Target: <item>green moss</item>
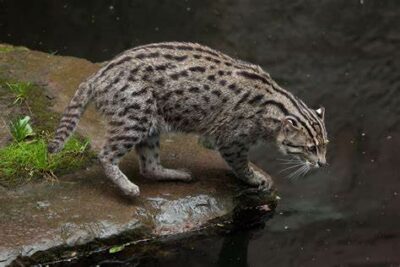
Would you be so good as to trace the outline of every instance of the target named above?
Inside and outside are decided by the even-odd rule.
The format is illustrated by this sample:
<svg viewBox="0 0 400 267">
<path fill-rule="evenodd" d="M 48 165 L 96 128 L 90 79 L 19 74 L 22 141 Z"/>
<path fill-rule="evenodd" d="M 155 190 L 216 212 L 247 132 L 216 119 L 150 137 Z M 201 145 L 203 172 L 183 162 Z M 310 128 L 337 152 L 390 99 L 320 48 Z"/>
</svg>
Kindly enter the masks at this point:
<svg viewBox="0 0 400 267">
<path fill-rule="evenodd" d="M 27 142 L 13 143 L 1 149 L 0 150 L 0 184 L 7 187 L 17 186 L 25 183 L 33 179 L 43 177 L 55 177 L 55 175 L 63 173 L 80 168 L 88 164 L 93 155 L 88 149 L 89 141 L 81 139 L 73 136 L 66 144 L 64 150 L 57 154 L 48 154 L 46 141 L 42 138 L 28 143 Z"/>
<path fill-rule="evenodd" d="M 0 148 L 0 185 L 7 187 L 14 187 L 25 183 L 31 180 L 63 174 L 79 169 L 87 165 L 94 157 L 94 153 L 88 149 L 88 140 L 75 135 L 65 144 L 65 148 L 60 153 L 52 155 L 47 155 L 47 146 L 48 140 L 51 140 L 61 115 L 53 112 L 48 108 L 52 106 L 52 101 L 45 94 L 45 90 L 37 85 L 18 81 L 0 80 L 0 103 L 2 100 L 4 106 L 12 110 L 3 120 L 7 123 L 28 115 L 31 117 L 31 124 L 35 134 L 33 140 L 29 142 L 14 142 L 5 147 Z M 17 95 L 21 95 L 22 91 L 22 96 L 19 101 L 15 101 Z"/>
<path fill-rule="evenodd" d="M 45 135 L 49 132 L 53 132 L 57 126 L 61 117 L 61 114 L 55 113 L 48 109 L 53 105 L 51 100 L 45 96 L 43 88 L 38 87 L 40 86 L 33 85 L 30 90 L 27 97 L 26 103 L 30 107 L 30 111 L 33 115 L 33 122 L 37 131 L 38 135 Z"/>
<path fill-rule="evenodd" d="M 59 121 L 61 115 L 53 112 L 48 109 L 52 106 L 52 100 L 45 96 L 44 89 L 34 84 L 28 82 L 1 80 L 0 78 L 0 97 L 4 97 L 3 101 L 8 98 L 8 105 L 19 106 L 20 112 L 12 114 L 12 116 L 7 120 L 15 120 L 22 115 L 29 115 L 31 118 L 36 130 L 37 134 L 42 135 L 47 135 L 48 132 L 53 132 Z"/>
<path fill-rule="evenodd" d="M 1 47 L 0 45 L 0 53 L 4 53 L 9 52 L 15 49 L 11 46 L 6 46 L 2 45 Z"/>
<path fill-rule="evenodd" d="M 24 47 L 12 46 L 13 45 L 0 44 L 0 53 L 5 53 L 17 50 L 19 51 L 24 50 L 22 51 L 27 51 L 28 49 Z"/>
</svg>

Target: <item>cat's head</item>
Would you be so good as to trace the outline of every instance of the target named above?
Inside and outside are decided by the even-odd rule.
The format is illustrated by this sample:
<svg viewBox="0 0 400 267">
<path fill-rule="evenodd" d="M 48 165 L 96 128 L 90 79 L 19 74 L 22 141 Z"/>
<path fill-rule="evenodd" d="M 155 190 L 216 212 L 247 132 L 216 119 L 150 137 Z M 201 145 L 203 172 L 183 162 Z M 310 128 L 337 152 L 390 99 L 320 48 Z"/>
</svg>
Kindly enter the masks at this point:
<svg viewBox="0 0 400 267">
<path fill-rule="evenodd" d="M 320 109 L 314 110 L 309 109 L 303 119 L 292 115 L 285 116 L 281 122 L 281 126 L 277 138 L 277 143 L 280 151 L 286 154 L 293 155 L 301 160 L 302 162 L 310 167 L 318 168 L 327 165 L 326 156 L 328 140 L 324 120 L 325 109 L 322 106 Z"/>
</svg>

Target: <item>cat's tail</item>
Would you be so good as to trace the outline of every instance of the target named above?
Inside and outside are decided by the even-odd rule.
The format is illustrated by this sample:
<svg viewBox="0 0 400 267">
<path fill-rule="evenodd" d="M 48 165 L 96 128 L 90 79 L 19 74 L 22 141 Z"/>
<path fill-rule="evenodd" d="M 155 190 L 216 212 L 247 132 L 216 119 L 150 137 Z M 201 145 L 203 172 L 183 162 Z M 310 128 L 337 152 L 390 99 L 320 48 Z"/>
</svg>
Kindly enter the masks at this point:
<svg viewBox="0 0 400 267">
<path fill-rule="evenodd" d="M 54 139 L 48 144 L 48 153 L 56 153 L 63 149 L 65 143 L 74 131 L 88 103 L 93 96 L 93 91 L 90 85 L 85 82 L 80 84 L 78 89 L 73 97 L 71 101 L 65 110 L 61 118 L 60 122 L 56 131 Z"/>
</svg>

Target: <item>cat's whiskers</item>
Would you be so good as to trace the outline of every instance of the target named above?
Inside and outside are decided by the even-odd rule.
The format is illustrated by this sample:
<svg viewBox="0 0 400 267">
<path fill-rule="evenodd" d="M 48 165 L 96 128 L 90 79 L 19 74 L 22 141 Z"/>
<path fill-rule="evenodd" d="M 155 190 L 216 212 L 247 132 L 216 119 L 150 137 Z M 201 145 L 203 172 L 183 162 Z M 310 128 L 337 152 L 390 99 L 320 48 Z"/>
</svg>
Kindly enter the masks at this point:
<svg viewBox="0 0 400 267">
<path fill-rule="evenodd" d="M 297 178 L 305 175 L 310 169 L 310 167 L 308 163 L 303 161 L 299 168 L 288 175 L 288 178 L 291 180 L 293 180 Z"/>
<path fill-rule="evenodd" d="M 280 161 L 280 164 L 293 164 L 302 163 L 302 161 L 300 159 L 296 158 L 284 159 L 286 158 L 281 158 L 276 160 Z"/>
<path fill-rule="evenodd" d="M 296 164 L 295 164 L 281 170 L 279 173 L 283 173 L 284 171 L 299 167 L 303 165 L 303 163 L 298 163 Z"/>
</svg>

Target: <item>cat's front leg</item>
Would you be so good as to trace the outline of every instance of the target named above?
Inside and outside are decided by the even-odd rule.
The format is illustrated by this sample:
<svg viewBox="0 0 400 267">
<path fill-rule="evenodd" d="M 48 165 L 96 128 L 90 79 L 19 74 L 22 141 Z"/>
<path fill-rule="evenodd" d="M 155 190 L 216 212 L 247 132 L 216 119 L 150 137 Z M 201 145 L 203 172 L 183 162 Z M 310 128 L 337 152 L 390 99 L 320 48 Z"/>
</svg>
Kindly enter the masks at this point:
<svg viewBox="0 0 400 267">
<path fill-rule="evenodd" d="M 271 178 L 268 174 L 264 173 L 260 170 L 255 170 L 258 168 L 251 164 L 248 160 L 249 145 L 237 141 L 219 146 L 219 151 L 224 159 L 232 169 L 236 176 L 241 180 L 247 184 L 251 186 L 261 186 L 269 189 L 272 187 L 273 183 Z"/>
</svg>

